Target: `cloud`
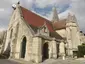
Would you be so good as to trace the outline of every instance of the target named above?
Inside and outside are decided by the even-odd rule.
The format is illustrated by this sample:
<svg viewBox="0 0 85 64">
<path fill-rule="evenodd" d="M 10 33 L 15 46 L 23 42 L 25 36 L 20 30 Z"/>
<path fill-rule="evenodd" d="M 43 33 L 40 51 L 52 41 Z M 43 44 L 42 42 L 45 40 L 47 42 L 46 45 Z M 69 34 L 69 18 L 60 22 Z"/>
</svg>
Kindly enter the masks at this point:
<svg viewBox="0 0 85 64">
<path fill-rule="evenodd" d="M 57 5 L 55 6 L 67 4 L 71 3 L 70 2 L 70 0 L 36 0 L 35 2 L 36 6 L 40 8 L 44 8 L 48 6 L 52 6 Z M 62 3 L 63 4 L 61 4 L 61 3 Z"/>
<path fill-rule="evenodd" d="M 59 14 L 60 13 L 61 13 L 68 9 L 70 5 L 71 1 L 72 0 L 36 0 L 33 5 L 32 8 L 32 10 L 36 11 L 35 12 L 40 14 L 44 16 L 50 20 L 52 20 L 52 16 L 53 12 L 52 9 L 55 5 Z M 43 4 L 44 4 L 44 5 L 43 6 Z"/>
<path fill-rule="evenodd" d="M 12 11 L 12 4 L 17 2 L 19 0 L 2 0 L 0 3 L 0 30 L 2 30 L 7 29 L 10 18 Z"/>
<path fill-rule="evenodd" d="M 47 15 L 52 9 L 53 6 L 56 6 L 59 11 L 59 13 L 64 12 L 68 8 L 70 3 L 71 3 L 71 0 L 25 0 L 23 1 L 23 0 L 20 0 L 22 6 L 24 6 L 24 7 L 33 10 L 40 13 L 42 15 L 42 12 L 43 14 L 46 14 L 46 11 L 48 11 Z M 45 10 L 44 12 L 43 10 Z M 40 12 L 41 12 L 41 13 Z"/>
<path fill-rule="evenodd" d="M 5 11 L 4 8 L 0 8 L 0 11 Z"/>
<path fill-rule="evenodd" d="M 20 0 L 20 4 L 24 7 L 30 9 L 31 9 L 33 5 L 35 2 L 35 0 Z"/>
<path fill-rule="evenodd" d="M 80 27 L 80 29 L 84 31 L 85 33 L 85 0 L 72 0 L 72 2 L 70 10 L 75 13 L 76 17 L 77 17 L 78 23 Z"/>
<path fill-rule="evenodd" d="M 58 14 L 59 19 L 63 19 L 67 18 L 68 14 L 69 13 L 73 14 L 68 8 L 67 10 L 63 12 Z M 47 15 L 46 13 L 46 17 L 50 20 L 52 20 L 53 15 L 53 11 L 50 11 Z"/>
<path fill-rule="evenodd" d="M 64 17 L 65 18 L 68 14 L 68 12 L 72 12 L 70 11 L 74 12 L 77 18 L 79 26 L 81 27 L 79 28 L 85 32 L 84 28 L 85 30 L 84 26 L 85 28 L 84 23 L 85 25 L 85 12 L 84 14 L 85 10 L 85 0 L 20 0 L 20 2 L 22 6 L 26 8 L 36 12 L 37 13 L 43 15 L 45 17 L 46 17 L 51 20 L 52 18 L 52 7 L 55 5 L 58 11 L 59 15 L 60 18 Z M 18 2 L 19 0 L 2 0 L 0 3 L 0 28 L 6 28 L 8 25 L 12 11 L 12 6 L 11 8 L 12 4 L 13 4 Z"/>
<path fill-rule="evenodd" d="M 7 30 L 4 28 L 0 28 L 0 32 L 5 31 L 3 30 Z"/>
<path fill-rule="evenodd" d="M 50 13 L 51 14 L 52 8 L 54 5 L 57 6 L 58 9 L 60 12 L 63 12 L 64 11 L 64 7 L 66 7 L 70 3 L 70 0 L 20 0 L 20 3 L 24 7 L 32 10 L 44 16 L 44 17 L 49 18 L 50 15 L 50 19 L 51 19 Z M 11 6 L 12 6 L 12 4 L 14 4 L 17 3 L 19 0 L 4 0 L 0 2 L 0 28 L 6 28 L 7 27 L 10 19 L 10 17 L 12 12 L 12 7 Z M 63 2 L 63 3 L 62 2 Z M 62 3 L 62 4 L 61 4 Z M 62 11 L 63 10 L 63 11 Z"/>
<path fill-rule="evenodd" d="M 69 4 L 69 7 L 65 8 L 65 5 L 67 6 L 65 3 L 64 6 L 62 7 L 62 4 L 64 2 L 64 0 L 63 1 L 60 1 L 61 4 L 59 4 L 59 1 L 57 6 L 59 7 L 57 9 L 58 11 L 63 11 L 61 13 L 59 13 L 59 16 L 60 18 L 67 18 L 68 14 L 70 12 L 70 13 L 75 14 L 76 18 L 77 18 L 77 22 L 78 22 L 81 31 L 82 30 L 85 33 L 85 0 L 70 0 L 69 2 L 67 1 L 67 4 Z M 51 20 L 52 19 L 52 11 L 49 12 L 46 16 Z M 69 3 L 69 2 L 71 2 Z M 64 10 L 64 9 L 66 9 Z M 64 8 L 64 9 L 63 9 Z"/>
<path fill-rule="evenodd" d="M 9 0 L 10 3 L 11 1 L 12 5 L 14 3 L 16 3 L 20 0 Z"/>
</svg>

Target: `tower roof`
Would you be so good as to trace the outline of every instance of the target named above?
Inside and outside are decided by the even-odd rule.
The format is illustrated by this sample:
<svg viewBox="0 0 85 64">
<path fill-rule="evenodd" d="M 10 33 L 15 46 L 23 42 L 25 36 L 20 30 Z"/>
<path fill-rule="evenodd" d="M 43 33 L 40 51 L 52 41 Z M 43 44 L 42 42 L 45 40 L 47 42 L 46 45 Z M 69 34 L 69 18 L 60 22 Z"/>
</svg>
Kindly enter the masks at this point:
<svg viewBox="0 0 85 64">
<path fill-rule="evenodd" d="M 59 21 L 58 14 L 58 13 L 55 6 L 53 8 L 53 16 L 52 21 L 53 23 Z"/>
</svg>

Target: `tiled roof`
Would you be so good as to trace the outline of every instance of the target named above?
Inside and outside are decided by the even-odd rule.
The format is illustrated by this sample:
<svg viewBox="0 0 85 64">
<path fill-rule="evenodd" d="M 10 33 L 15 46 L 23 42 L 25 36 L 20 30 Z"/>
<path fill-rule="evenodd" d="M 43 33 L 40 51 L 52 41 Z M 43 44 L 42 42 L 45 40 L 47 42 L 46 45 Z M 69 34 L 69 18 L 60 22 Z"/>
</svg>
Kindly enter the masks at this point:
<svg viewBox="0 0 85 64">
<path fill-rule="evenodd" d="M 22 14 L 24 18 L 24 19 L 26 22 L 27 23 L 32 26 L 36 27 L 40 27 L 44 25 L 45 22 L 46 24 L 48 29 L 50 33 L 54 33 L 55 32 L 52 25 L 51 21 L 48 20 L 34 13 L 29 10 L 28 10 L 25 8 L 21 6 L 20 6 Z M 57 39 L 62 39 L 62 38 L 59 34 L 55 33 L 58 34 L 53 36 L 55 37 L 56 36 Z"/>
<path fill-rule="evenodd" d="M 28 10 L 23 7 L 21 7 L 22 13 L 24 18 L 27 23 L 36 27 L 40 27 L 40 26 L 44 25 L 45 21 L 46 23 L 46 24 L 50 32 L 54 32 L 53 28 L 50 21 L 44 18 L 43 18 L 36 14 Z"/>
<path fill-rule="evenodd" d="M 59 21 L 58 21 L 54 23 L 53 24 L 53 25 L 56 30 L 65 29 L 66 27 L 66 19 L 64 19 Z"/>
</svg>

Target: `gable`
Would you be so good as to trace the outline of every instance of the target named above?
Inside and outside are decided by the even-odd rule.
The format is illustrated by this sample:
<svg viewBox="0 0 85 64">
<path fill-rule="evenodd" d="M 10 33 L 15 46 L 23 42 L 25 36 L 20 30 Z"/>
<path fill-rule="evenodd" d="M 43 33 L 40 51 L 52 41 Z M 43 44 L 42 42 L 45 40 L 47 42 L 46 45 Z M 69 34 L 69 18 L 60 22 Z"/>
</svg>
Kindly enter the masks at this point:
<svg viewBox="0 0 85 64">
<path fill-rule="evenodd" d="M 49 31 L 45 23 L 43 26 L 39 27 L 39 29 L 38 30 L 41 35 L 49 36 Z"/>
<path fill-rule="evenodd" d="M 9 23 L 9 27 L 11 27 L 15 24 L 14 23 L 18 22 L 18 21 L 20 17 L 20 12 L 18 7 L 16 7 L 16 8 L 12 13 L 11 18 Z"/>
<path fill-rule="evenodd" d="M 15 20 L 16 10 L 14 10 L 11 17 L 9 25 L 11 25 L 14 21 Z"/>
<path fill-rule="evenodd" d="M 54 37 L 52 36 L 56 37 L 58 39 L 62 39 L 62 38 L 59 34 L 55 33 L 57 34 L 54 34 L 55 32 L 52 24 L 51 21 L 48 20 L 32 12 L 28 10 L 23 7 L 20 6 L 20 10 L 23 18 L 25 21 L 24 22 L 33 28 L 35 28 L 33 30 L 37 31 L 38 28 L 44 25 L 44 23 L 46 23 L 47 29 L 48 29 L 50 34 L 48 35 L 52 35 L 50 36 Z M 53 35 L 52 34 L 53 32 Z"/>
<path fill-rule="evenodd" d="M 20 7 L 22 12 L 22 14 L 26 22 L 30 25 L 32 25 L 36 27 L 40 27 L 40 26 L 44 25 L 45 21 L 46 22 L 47 28 L 48 28 L 50 32 L 54 32 L 52 25 L 50 21 L 44 18 L 43 18 L 36 14 L 22 7 Z"/>
</svg>

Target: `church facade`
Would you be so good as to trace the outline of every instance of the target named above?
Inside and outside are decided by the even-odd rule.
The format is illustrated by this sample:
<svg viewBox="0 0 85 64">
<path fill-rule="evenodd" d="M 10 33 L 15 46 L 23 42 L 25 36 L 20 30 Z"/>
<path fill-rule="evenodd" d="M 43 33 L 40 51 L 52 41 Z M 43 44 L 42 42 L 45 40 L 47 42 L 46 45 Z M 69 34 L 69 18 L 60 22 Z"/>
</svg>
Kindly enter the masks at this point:
<svg viewBox="0 0 85 64">
<path fill-rule="evenodd" d="M 64 56 L 68 55 L 69 56 L 73 56 L 73 52 L 76 51 L 77 51 L 77 46 L 81 44 L 80 39 L 80 35 L 79 31 L 80 32 L 77 24 L 75 16 L 68 15 L 68 18 L 66 19 L 60 20 L 58 17 L 58 15 L 55 8 L 54 8 L 53 12 L 53 17 L 52 21 L 50 21 L 30 11 L 23 7 L 18 4 L 17 3 L 16 8 L 13 8 L 14 10 L 12 15 L 10 21 L 7 31 L 7 35 L 6 40 L 4 51 L 7 51 L 5 50 L 10 49 L 10 58 L 19 59 L 23 59 L 27 61 L 33 61 L 37 63 L 41 62 L 46 59 L 52 59 L 50 58 L 56 59 L 60 56 Z"/>
<path fill-rule="evenodd" d="M 81 45 L 82 44 L 81 39 L 80 31 L 79 28 L 76 17 L 74 16 L 76 15 L 73 15 L 69 13 L 68 12 L 68 17 L 65 19 L 60 19 L 59 20 L 58 15 L 56 11 L 55 13 L 56 9 L 54 9 L 54 15 L 53 20 L 54 18 L 53 23 L 53 25 L 56 32 L 57 33 L 60 35 L 61 35 L 62 38 L 65 39 L 65 47 L 67 51 L 66 52 L 68 56 L 73 56 L 74 53 L 78 51 L 78 45 Z M 82 39 L 82 41 L 83 41 L 83 40 Z M 61 43 L 60 42 L 60 44 L 61 44 Z"/>
</svg>

